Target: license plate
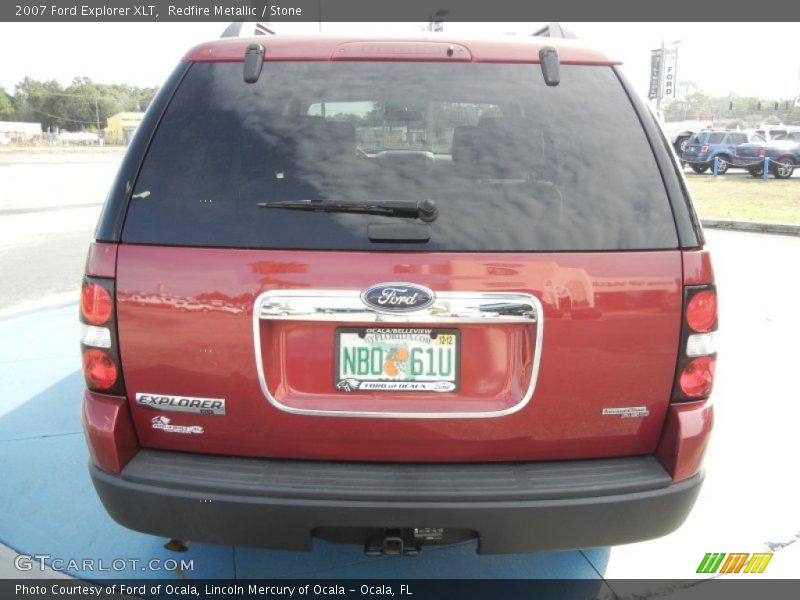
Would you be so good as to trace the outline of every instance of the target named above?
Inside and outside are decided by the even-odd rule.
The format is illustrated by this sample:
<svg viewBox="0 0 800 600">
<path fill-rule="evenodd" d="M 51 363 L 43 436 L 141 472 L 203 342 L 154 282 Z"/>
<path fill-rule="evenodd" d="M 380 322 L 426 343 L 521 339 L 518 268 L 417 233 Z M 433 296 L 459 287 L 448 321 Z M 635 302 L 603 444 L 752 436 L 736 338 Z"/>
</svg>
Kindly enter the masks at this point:
<svg viewBox="0 0 800 600">
<path fill-rule="evenodd" d="M 337 390 L 347 392 L 359 391 L 446 392 L 457 391 L 459 386 L 460 332 L 454 329 L 406 328 L 337 328 L 336 333 L 335 386 Z"/>
</svg>

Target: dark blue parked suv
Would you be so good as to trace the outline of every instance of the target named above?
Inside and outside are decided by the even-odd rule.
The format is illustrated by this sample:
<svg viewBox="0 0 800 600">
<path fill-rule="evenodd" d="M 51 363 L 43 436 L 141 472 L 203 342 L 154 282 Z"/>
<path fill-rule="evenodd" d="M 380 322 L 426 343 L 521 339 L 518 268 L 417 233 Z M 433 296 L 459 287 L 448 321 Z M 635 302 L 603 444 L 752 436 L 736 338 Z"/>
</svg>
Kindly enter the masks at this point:
<svg viewBox="0 0 800 600">
<path fill-rule="evenodd" d="M 800 165 L 800 131 L 789 132 L 785 139 L 767 142 L 744 144 L 736 148 L 734 158 L 736 162 L 749 164 L 748 170 L 753 177 L 759 177 L 763 175 L 764 166 L 763 161 L 766 156 L 770 159 L 770 172 L 777 178 L 787 178 L 791 177 L 797 165 Z"/>
<path fill-rule="evenodd" d="M 724 174 L 731 167 L 736 167 L 734 148 L 739 145 L 757 139 L 756 135 L 738 131 L 706 130 L 694 134 L 687 143 L 680 159 L 689 164 L 696 173 L 702 173 L 712 167 L 714 159 L 718 159 L 717 174 Z"/>
</svg>

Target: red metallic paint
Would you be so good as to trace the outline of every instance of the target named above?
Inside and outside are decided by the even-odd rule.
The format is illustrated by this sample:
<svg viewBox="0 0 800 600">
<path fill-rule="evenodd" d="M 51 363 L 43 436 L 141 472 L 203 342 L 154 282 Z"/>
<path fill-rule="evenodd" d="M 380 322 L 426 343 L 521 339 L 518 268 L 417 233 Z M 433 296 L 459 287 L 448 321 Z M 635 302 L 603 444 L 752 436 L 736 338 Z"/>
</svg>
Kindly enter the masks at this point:
<svg viewBox="0 0 800 600">
<path fill-rule="evenodd" d="M 132 423 L 126 398 L 96 393 L 87 390 L 84 394 L 82 406 L 82 419 L 86 438 L 92 460 L 99 468 L 117 475 L 139 450 L 139 443 Z"/>
<path fill-rule="evenodd" d="M 285 36 L 246 38 L 230 38 L 215 40 L 196 46 L 185 55 L 184 60 L 194 62 L 234 62 L 243 61 L 246 48 L 255 42 L 265 47 L 265 61 L 284 61 L 373 60 L 469 60 L 459 52 L 454 52 L 453 58 L 448 57 L 446 51 L 448 45 L 454 45 L 454 50 L 464 48 L 474 62 L 539 63 L 539 49 L 551 45 L 558 49 L 561 63 L 565 64 L 612 65 L 621 62 L 577 40 L 546 39 L 531 37 L 526 38 L 506 36 L 497 38 L 474 39 L 466 40 L 441 36 L 423 36 L 416 37 L 365 37 L 361 38 L 326 36 Z M 403 45 L 402 51 L 387 52 L 387 44 Z M 441 58 L 430 52 L 438 44 L 442 51 Z M 412 45 L 417 45 L 417 50 L 413 51 Z M 344 45 L 347 50 L 339 52 Z M 420 54 L 427 55 L 421 59 Z"/>
<path fill-rule="evenodd" d="M 116 276 L 117 244 L 113 243 L 93 242 L 90 245 L 86 260 L 85 271 L 85 275 L 90 276 L 112 278 Z"/>
<path fill-rule="evenodd" d="M 713 425 L 713 406 L 710 401 L 675 404 L 671 405 L 667 417 L 663 434 L 656 453 L 657 458 L 672 475 L 675 482 L 690 478 L 699 472 Z"/>
<path fill-rule="evenodd" d="M 682 252 L 683 261 L 684 285 L 702 285 L 714 283 L 714 273 L 710 254 L 708 250 L 692 250 Z"/>
<path fill-rule="evenodd" d="M 120 245 L 117 278 L 119 341 L 131 411 L 141 445 L 147 447 L 234 455 L 372 461 L 478 461 L 570 459 L 653 453 L 658 445 L 669 404 L 681 323 L 681 251 L 525 254 L 415 253 L 377 253 L 202 249 Z M 535 294 L 544 305 L 544 334 L 539 380 L 529 406 L 509 416 L 478 419 L 398 419 L 303 416 L 289 414 L 270 405 L 259 387 L 251 319 L 256 296 L 270 289 L 362 289 L 378 282 L 399 280 L 422 284 L 439 291 L 519 291 Z M 462 390 L 446 399 L 407 394 L 380 402 L 409 410 L 434 401 L 464 408 L 503 406 L 518 399 L 527 382 L 532 351 L 521 328 L 507 326 L 488 333 L 464 326 Z M 265 326 L 265 360 L 272 391 L 289 402 L 312 406 L 345 406 L 358 401 L 333 388 L 332 360 L 334 324 L 273 323 Z M 163 413 L 133 405 L 136 392 L 223 398 L 229 403 L 226 417 L 168 413 L 175 425 L 202 425 L 202 435 L 183 435 L 152 429 L 151 418 Z M 646 406 L 648 417 L 602 416 L 602 408 Z M 519 369 L 507 370 L 512 354 Z M 497 342 L 504 346 L 499 355 L 492 351 Z M 305 366 L 298 361 L 299 355 L 311 361 Z"/>
</svg>

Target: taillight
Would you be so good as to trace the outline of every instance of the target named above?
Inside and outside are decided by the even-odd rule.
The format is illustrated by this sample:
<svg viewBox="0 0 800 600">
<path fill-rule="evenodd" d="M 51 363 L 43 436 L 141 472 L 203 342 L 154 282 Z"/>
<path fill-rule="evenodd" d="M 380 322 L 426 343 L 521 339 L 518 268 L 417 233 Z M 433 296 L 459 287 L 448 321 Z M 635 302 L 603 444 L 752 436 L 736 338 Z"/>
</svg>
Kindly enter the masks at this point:
<svg viewBox="0 0 800 600">
<path fill-rule="evenodd" d="M 759 158 L 763 158 L 766 156 L 766 152 L 765 148 L 761 147 L 758 152 L 758 156 Z"/>
<path fill-rule="evenodd" d="M 689 401 L 705 399 L 710 395 L 713 385 L 713 381 L 716 363 L 718 314 L 716 287 L 711 284 L 701 286 L 687 286 L 684 290 L 684 307 L 680 349 L 677 372 L 673 390 L 673 401 Z"/>
<path fill-rule="evenodd" d="M 107 390 L 113 387 L 118 378 L 118 373 L 117 368 L 113 360 L 108 353 L 101 350 L 88 348 L 84 350 L 82 355 L 84 372 L 87 383 L 92 388 L 100 390 Z"/>
<path fill-rule="evenodd" d="M 715 289 L 706 289 L 693 294 L 686 305 L 685 316 L 686 324 L 695 332 L 703 333 L 711 331 L 716 324 L 717 316 L 717 301 Z"/>
<path fill-rule="evenodd" d="M 685 365 L 680 374 L 679 381 L 679 386 L 682 393 L 689 398 L 694 398 L 705 397 L 709 395 L 712 389 L 715 366 L 716 359 L 711 357 L 702 357 L 691 360 Z"/>
<path fill-rule="evenodd" d="M 102 325 L 108 321 L 112 312 L 112 299 L 108 290 L 101 285 L 94 283 L 84 283 L 81 295 L 81 313 L 85 321 L 93 325 Z"/>
<path fill-rule="evenodd" d="M 709 146 L 705 145 L 703 146 L 701 146 L 700 151 L 701 153 L 705 153 L 709 151 Z"/>
<path fill-rule="evenodd" d="M 120 366 L 114 300 L 114 279 L 85 277 L 81 291 L 80 318 L 82 323 L 81 338 L 81 345 L 83 372 L 87 387 L 91 390 L 114 394 L 125 395 Z"/>
</svg>

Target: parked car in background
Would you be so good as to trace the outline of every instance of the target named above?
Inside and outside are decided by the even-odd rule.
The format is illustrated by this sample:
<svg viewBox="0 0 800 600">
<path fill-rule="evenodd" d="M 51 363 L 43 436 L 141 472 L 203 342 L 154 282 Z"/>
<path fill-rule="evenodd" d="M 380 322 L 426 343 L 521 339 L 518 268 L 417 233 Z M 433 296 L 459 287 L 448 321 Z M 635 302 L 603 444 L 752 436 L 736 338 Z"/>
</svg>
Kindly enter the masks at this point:
<svg viewBox="0 0 800 600">
<path fill-rule="evenodd" d="M 777 178 L 787 178 L 791 177 L 797 165 L 800 165 L 800 131 L 787 132 L 785 139 L 776 141 L 747 143 L 739 146 L 735 149 L 734 161 L 741 164 L 746 164 L 748 172 L 754 177 L 759 177 L 763 175 L 764 169 L 764 158 L 770 158 L 770 172 Z"/>
<path fill-rule="evenodd" d="M 765 139 L 757 134 L 738 131 L 710 130 L 696 133 L 689 139 L 681 156 L 681 160 L 689 164 L 696 173 L 703 173 L 713 166 L 713 160 L 717 158 L 717 174 L 724 174 L 729 168 L 738 166 L 734 160 L 734 148 L 741 144 Z"/>
<path fill-rule="evenodd" d="M 786 140 L 792 133 L 800 133 L 800 127 L 796 126 L 791 126 L 777 125 L 775 126 L 762 126 L 754 130 L 754 134 L 761 136 L 766 141 L 779 141 Z"/>
<path fill-rule="evenodd" d="M 673 147 L 677 156 L 680 157 L 685 149 L 686 145 L 693 135 L 703 130 L 710 129 L 712 125 L 708 122 L 693 120 L 685 120 L 687 121 L 667 122 L 661 121 L 662 128 L 669 142 Z"/>
</svg>

